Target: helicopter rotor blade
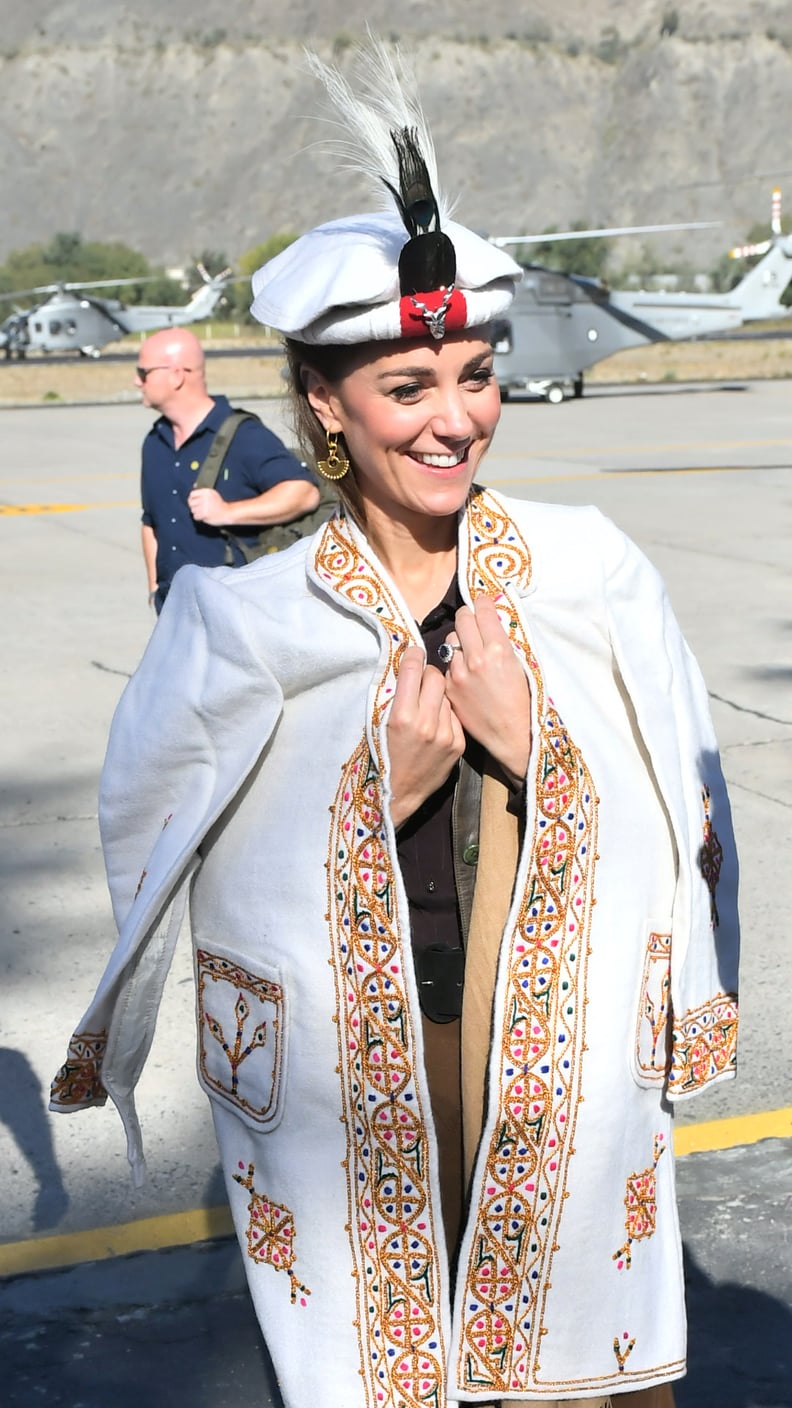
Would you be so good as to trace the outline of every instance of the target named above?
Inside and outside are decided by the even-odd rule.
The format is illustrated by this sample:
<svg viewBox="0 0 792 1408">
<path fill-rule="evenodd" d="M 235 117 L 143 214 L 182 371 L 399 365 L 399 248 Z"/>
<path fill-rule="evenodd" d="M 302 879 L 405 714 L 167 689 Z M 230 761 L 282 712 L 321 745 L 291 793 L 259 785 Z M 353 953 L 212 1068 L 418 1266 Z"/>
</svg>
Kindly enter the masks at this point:
<svg viewBox="0 0 792 1408">
<path fill-rule="evenodd" d="M 718 228 L 721 222 L 707 221 L 606 228 L 571 231 L 559 231 L 542 234 L 490 237 L 490 242 L 499 248 L 510 244 L 538 244 L 579 239 L 600 238 L 611 238 L 631 234 L 640 234 Z"/>
<path fill-rule="evenodd" d="M 119 279 L 108 279 L 80 282 L 63 282 L 56 287 L 68 291 L 76 291 L 87 289 L 107 287 L 116 287 L 137 285 L 159 281 L 164 276 L 160 275 L 150 275 L 135 277 L 127 277 Z"/>
<path fill-rule="evenodd" d="M 200 275 L 204 283 L 208 285 L 219 282 L 228 282 L 233 272 L 231 266 L 228 266 L 214 275 L 210 274 L 203 263 L 196 261 L 194 266 Z"/>
<path fill-rule="evenodd" d="M 73 281 L 58 281 L 50 284 L 0 293 L 0 298 L 5 299 L 23 297 L 40 294 L 48 294 L 62 292 L 75 292 L 88 289 L 105 287 L 109 288 L 144 284 L 159 281 L 162 276 L 158 275 L 141 276 L 137 277 L 130 277 L 79 282 Z"/>
</svg>

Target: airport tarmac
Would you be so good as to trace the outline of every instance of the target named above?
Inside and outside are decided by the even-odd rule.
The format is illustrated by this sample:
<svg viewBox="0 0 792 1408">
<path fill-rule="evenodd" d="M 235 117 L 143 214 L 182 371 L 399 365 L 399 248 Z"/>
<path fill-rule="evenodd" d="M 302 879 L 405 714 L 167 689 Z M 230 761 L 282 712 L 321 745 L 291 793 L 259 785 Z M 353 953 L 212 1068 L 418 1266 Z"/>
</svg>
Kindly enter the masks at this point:
<svg viewBox="0 0 792 1408">
<path fill-rule="evenodd" d="M 209 1302 L 215 1327 L 227 1323 L 213 1395 L 206 1375 L 186 1397 L 145 1396 L 148 1403 L 277 1404 L 260 1393 L 261 1353 L 232 1252 L 209 1115 L 193 1075 L 191 974 L 186 942 L 178 952 L 139 1099 L 150 1176 L 140 1191 L 130 1185 L 120 1124 L 110 1108 L 66 1119 L 46 1114 L 47 1089 L 112 946 L 113 934 L 97 837 L 96 788 L 110 717 L 153 627 L 140 555 L 137 486 L 140 441 L 153 417 L 135 404 L 0 409 L 3 612 L 0 622 L 3 773 L 0 940 L 4 1009 L 0 1056 L 0 1165 L 4 1169 L 0 1247 L 0 1336 L 14 1366 L 28 1344 L 27 1368 L 11 1376 L 22 1401 L 105 1408 L 128 1403 L 106 1317 L 139 1357 L 143 1340 L 168 1359 L 168 1330 L 184 1350 L 184 1386 Z M 792 1404 L 792 1194 L 792 1044 L 785 1039 L 792 987 L 788 934 L 792 895 L 792 593 L 792 386 L 768 382 L 726 387 L 603 389 L 562 406 L 509 402 L 482 479 L 505 493 L 566 503 L 595 503 L 636 539 L 663 573 L 682 626 L 707 678 L 741 850 L 744 941 L 740 1075 L 679 1111 L 680 1192 L 699 1357 L 678 1397 L 682 1408 L 782 1408 Z M 283 427 L 280 405 L 244 398 L 275 430 Z M 86 1338 L 84 1374 L 75 1361 L 76 1313 Z M 107 1376 L 98 1390 L 87 1369 L 105 1354 Z M 73 1365 L 61 1398 L 54 1396 L 66 1358 Z M 720 1398 L 703 1385 L 715 1365 Z M 31 1362 L 50 1367 L 36 1387 Z M 220 1372 L 235 1345 L 234 1372 Z"/>
</svg>

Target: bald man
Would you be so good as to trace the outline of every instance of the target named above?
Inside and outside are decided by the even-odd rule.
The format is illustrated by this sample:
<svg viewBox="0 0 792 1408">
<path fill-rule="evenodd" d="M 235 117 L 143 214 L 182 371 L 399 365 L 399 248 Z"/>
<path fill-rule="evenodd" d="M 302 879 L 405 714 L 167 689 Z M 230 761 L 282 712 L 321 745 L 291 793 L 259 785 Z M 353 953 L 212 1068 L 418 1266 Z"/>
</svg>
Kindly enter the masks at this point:
<svg viewBox="0 0 792 1408">
<path fill-rule="evenodd" d="M 227 562 L 227 542 L 237 567 L 246 561 L 237 544 L 223 536 L 222 529 L 229 529 L 244 541 L 254 543 L 265 525 L 287 522 L 315 509 L 320 495 L 306 466 L 296 459 L 278 437 L 257 420 L 243 421 L 233 438 L 215 488 L 194 488 L 196 476 L 231 406 L 226 398 L 207 394 L 203 350 L 195 334 L 187 328 L 179 327 L 156 332 L 142 343 L 135 381 L 145 405 L 161 413 L 144 441 L 142 457 L 142 548 L 148 579 L 149 599 L 159 614 L 176 570 L 187 561 L 213 567 Z"/>
</svg>

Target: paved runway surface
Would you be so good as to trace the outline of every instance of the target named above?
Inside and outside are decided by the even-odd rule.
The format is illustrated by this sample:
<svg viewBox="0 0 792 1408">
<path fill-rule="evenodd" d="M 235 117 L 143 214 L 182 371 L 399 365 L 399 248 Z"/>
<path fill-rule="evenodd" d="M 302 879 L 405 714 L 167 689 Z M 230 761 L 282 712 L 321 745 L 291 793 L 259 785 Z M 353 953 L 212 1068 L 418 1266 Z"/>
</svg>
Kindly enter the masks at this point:
<svg viewBox="0 0 792 1408">
<path fill-rule="evenodd" d="M 14 1273 L 144 1245 L 122 1231 L 153 1218 L 151 1244 L 195 1239 L 224 1199 L 205 1102 L 195 1087 L 191 1038 L 192 991 L 186 944 L 177 959 L 139 1101 L 149 1164 L 148 1184 L 131 1190 L 119 1122 L 110 1111 L 92 1111 L 69 1120 L 45 1114 L 46 1090 L 110 950 L 113 939 L 96 829 L 96 785 L 111 713 L 152 627 L 140 557 L 137 488 L 139 444 L 152 416 L 137 406 L 124 405 L 0 410 L 0 492 L 4 613 L 0 622 L 3 773 L 0 939 L 4 1008 L 0 1056 L 0 1166 L 3 1170 L 0 1261 L 0 1340 L 8 1405 L 39 1401 L 68 1408 L 125 1408 L 125 1404 L 277 1405 L 275 1389 L 262 1393 L 262 1349 L 242 1287 L 240 1259 L 226 1240 L 26 1276 Z M 791 1106 L 789 913 L 792 909 L 792 620 L 789 567 L 792 520 L 792 387 L 779 381 L 729 389 L 669 387 L 592 395 L 560 407 L 509 403 L 483 478 L 506 493 L 570 503 L 596 503 L 636 539 L 663 572 L 680 620 L 708 680 L 742 852 L 744 940 L 741 1078 L 682 1109 L 679 1124 L 739 1119 Z M 754 1137 L 792 1130 L 783 1120 L 724 1126 L 739 1147 L 691 1154 L 678 1163 L 691 1303 L 691 1371 L 677 1397 L 682 1408 L 784 1408 L 792 1404 L 792 1139 Z M 263 402 L 255 408 L 278 429 L 279 407 Z"/>
</svg>

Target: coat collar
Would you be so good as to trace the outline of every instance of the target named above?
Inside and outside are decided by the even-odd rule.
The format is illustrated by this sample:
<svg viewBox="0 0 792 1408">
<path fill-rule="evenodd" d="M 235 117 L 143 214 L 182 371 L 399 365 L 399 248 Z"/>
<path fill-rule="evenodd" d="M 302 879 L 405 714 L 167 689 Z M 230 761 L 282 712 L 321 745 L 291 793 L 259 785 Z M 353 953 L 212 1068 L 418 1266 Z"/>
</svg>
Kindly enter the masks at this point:
<svg viewBox="0 0 792 1408">
<path fill-rule="evenodd" d="M 398 588 L 356 522 L 344 512 L 330 521 L 314 539 L 307 563 L 308 577 L 325 593 L 343 602 L 347 609 L 377 625 L 398 623 L 402 649 L 409 644 L 421 644 L 419 630 Z M 508 608 L 500 603 L 510 596 L 525 596 L 531 588 L 531 554 L 505 503 L 495 492 L 473 484 L 466 505 L 459 515 L 458 538 L 458 575 L 462 596 L 469 605 L 481 593 L 493 596 L 506 623 Z"/>
</svg>

